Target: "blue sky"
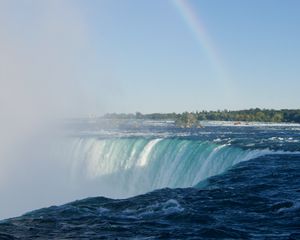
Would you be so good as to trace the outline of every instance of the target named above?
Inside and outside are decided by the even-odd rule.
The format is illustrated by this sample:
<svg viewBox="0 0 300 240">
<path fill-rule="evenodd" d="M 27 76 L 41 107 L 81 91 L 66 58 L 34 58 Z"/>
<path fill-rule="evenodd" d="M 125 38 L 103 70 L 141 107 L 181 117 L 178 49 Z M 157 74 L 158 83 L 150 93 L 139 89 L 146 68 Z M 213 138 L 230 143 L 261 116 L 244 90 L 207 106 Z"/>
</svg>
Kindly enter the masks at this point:
<svg viewBox="0 0 300 240">
<path fill-rule="evenodd" d="M 32 83 L 33 88 L 41 81 L 46 81 L 37 91 L 46 93 L 56 99 L 61 99 L 57 105 L 66 105 L 62 110 L 71 109 L 72 115 L 99 114 L 106 112 L 176 112 L 202 110 L 260 108 L 299 108 L 300 70 L 299 66 L 300 54 L 300 2 L 296 0 L 269 0 L 187 1 L 197 16 L 198 21 L 203 25 L 210 39 L 210 43 L 217 52 L 227 76 L 216 74 L 218 66 L 210 61 L 209 54 L 191 29 L 172 1 L 109 0 L 95 1 L 72 0 L 71 1 L 12 1 L 6 4 L 5 16 L 1 19 L 7 41 L 10 45 L 17 39 L 17 43 L 10 48 L 19 55 L 20 45 L 29 51 L 21 54 L 26 59 L 37 55 L 40 73 L 36 76 L 35 67 L 31 66 L 33 73 L 27 77 L 31 79 L 33 75 L 39 79 Z M 48 86 L 51 81 L 51 86 L 42 90 L 43 86 Z M 55 89 L 54 93 L 49 93 L 50 89 Z"/>
</svg>

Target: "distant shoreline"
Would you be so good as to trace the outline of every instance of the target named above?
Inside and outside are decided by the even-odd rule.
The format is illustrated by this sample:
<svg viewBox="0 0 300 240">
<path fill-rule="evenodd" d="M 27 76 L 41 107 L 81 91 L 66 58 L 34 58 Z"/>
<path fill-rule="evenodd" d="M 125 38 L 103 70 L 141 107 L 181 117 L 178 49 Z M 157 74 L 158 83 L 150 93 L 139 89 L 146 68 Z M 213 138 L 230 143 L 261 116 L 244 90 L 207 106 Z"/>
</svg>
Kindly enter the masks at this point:
<svg viewBox="0 0 300 240">
<path fill-rule="evenodd" d="M 135 114 L 115 113 L 109 113 L 104 115 L 100 118 L 107 119 L 114 119 L 118 120 L 127 119 L 162 120 L 172 120 L 176 123 L 181 126 L 192 126 L 200 121 L 218 121 L 235 122 L 235 125 L 241 125 L 241 124 L 245 125 L 256 122 L 261 123 L 300 123 L 300 109 L 284 109 L 280 110 L 266 109 L 262 109 L 257 108 L 253 109 L 233 111 L 226 110 L 212 111 L 197 111 L 193 112 L 173 113 L 161 113 L 143 114 L 137 111 Z"/>
</svg>

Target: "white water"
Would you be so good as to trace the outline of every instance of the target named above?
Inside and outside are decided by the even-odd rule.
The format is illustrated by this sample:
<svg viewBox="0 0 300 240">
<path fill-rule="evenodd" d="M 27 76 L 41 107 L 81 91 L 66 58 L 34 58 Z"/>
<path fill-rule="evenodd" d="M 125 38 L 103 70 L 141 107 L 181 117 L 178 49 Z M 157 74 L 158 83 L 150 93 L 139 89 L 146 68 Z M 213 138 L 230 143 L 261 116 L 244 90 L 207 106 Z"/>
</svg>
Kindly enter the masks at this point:
<svg viewBox="0 0 300 240">
<path fill-rule="evenodd" d="M 70 150 L 67 154 L 67 158 L 71 167 L 71 177 L 76 186 L 89 187 L 92 185 L 96 188 L 94 194 L 99 195 L 116 198 L 122 198 L 148 192 L 152 190 L 167 187 L 175 188 L 178 187 L 192 187 L 205 178 L 222 173 L 237 163 L 251 159 L 270 153 L 270 151 L 254 150 L 243 150 L 239 148 L 228 145 L 219 145 L 214 143 L 197 141 L 174 139 L 163 139 L 159 138 L 155 139 L 138 138 L 133 138 L 106 139 L 88 138 L 79 138 L 73 139 Z"/>
</svg>

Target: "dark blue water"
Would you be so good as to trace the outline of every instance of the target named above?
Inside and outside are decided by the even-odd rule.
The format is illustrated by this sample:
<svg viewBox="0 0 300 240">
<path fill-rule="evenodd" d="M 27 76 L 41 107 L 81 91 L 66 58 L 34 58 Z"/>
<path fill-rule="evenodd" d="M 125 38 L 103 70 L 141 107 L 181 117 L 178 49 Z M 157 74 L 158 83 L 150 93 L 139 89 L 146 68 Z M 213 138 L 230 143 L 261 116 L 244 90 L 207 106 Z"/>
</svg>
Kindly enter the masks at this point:
<svg viewBox="0 0 300 240">
<path fill-rule="evenodd" d="M 216 159 L 221 158 L 230 161 L 232 151 L 264 151 L 265 153 L 246 161 L 242 161 L 223 171 L 219 174 L 202 180 L 192 187 L 180 188 L 165 188 L 156 190 L 140 195 L 124 199 L 111 199 L 99 196 L 34 211 L 19 217 L 0 221 L 0 239 L 126 239 L 130 238 L 143 239 L 300 239 L 300 128 L 293 126 L 253 126 L 249 127 L 213 126 L 187 131 L 166 125 L 158 126 L 142 126 L 130 128 L 126 125 L 126 131 L 122 128 L 114 129 L 116 134 L 122 132 L 121 139 L 142 138 L 154 138 L 163 137 L 178 155 L 178 141 L 184 141 L 184 146 L 189 148 L 196 154 L 191 154 L 191 158 L 182 158 L 185 162 L 184 167 L 189 175 L 191 171 L 185 166 L 199 160 L 195 156 L 208 148 L 195 148 L 195 142 L 202 142 L 213 144 L 229 146 L 229 150 L 215 155 Z M 149 157 L 156 163 L 157 153 L 162 154 L 161 149 L 167 149 L 163 144 L 155 144 Z M 83 130 L 79 135 L 86 135 L 90 136 L 91 132 L 83 134 Z M 115 139 L 114 134 L 110 134 L 110 138 Z M 147 164 L 145 168 L 150 168 L 151 164 Z M 174 173 L 183 173 L 177 169 Z M 209 144 L 209 149 L 215 149 Z M 131 178 L 125 178 L 131 183 Z M 148 181 L 158 181 L 153 178 Z M 222 164 L 213 166 L 226 166 Z M 178 175 L 173 177 L 178 180 Z M 114 143 L 116 147 L 121 145 Z"/>
</svg>

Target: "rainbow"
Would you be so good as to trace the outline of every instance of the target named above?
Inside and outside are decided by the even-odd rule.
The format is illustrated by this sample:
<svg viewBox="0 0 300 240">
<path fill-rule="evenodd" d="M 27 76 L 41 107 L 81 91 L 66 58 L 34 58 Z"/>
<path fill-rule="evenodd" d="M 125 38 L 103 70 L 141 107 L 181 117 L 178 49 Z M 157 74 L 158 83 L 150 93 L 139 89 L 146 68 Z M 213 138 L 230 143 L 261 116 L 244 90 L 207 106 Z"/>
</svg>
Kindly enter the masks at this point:
<svg viewBox="0 0 300 240">
<path fill-rule="evenodd" d="M 175 6 L 178 11 L 186 23 L 188 27 L 195 36 L 197 40 L 206 54 L 211 63 L 212 66 L 216 73 L 217 80 L 224 82 L 228 79 L 222 59 L 208 33 L 205 28 L 203 22 L 197 14 L 191 5 L 188 0 L 170 0 Z"/>
</svg>

